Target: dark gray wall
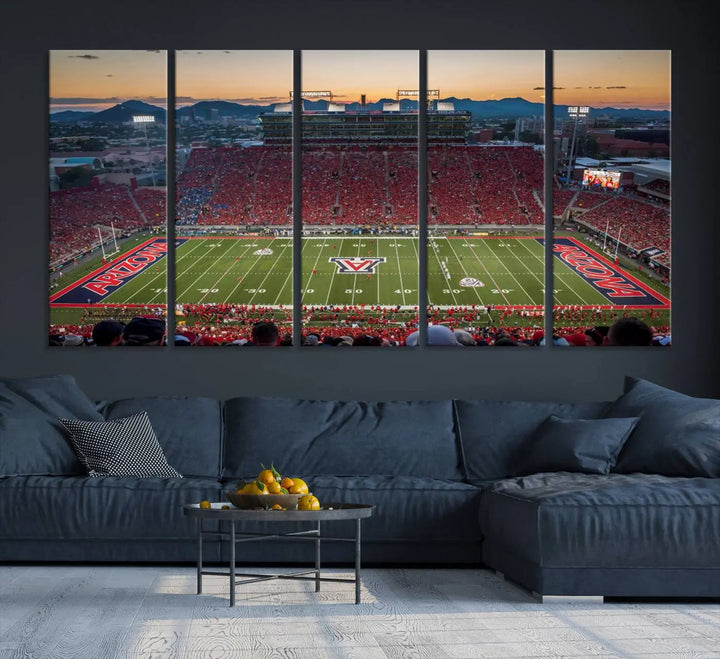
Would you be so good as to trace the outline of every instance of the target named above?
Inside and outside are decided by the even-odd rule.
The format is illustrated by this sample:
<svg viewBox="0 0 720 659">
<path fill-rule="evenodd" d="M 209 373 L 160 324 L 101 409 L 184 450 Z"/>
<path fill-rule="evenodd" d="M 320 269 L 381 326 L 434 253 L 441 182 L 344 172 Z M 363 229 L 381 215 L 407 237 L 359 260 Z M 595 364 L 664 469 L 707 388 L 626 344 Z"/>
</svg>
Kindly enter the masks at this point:
<svg viewBox="0 0 720 659">
<path fill-rule="evenodd" d="M 2 154 L 0 161 L 0 377 L 71 373 L 93 397 L 120 397 L 140 394 L 279 395 L 314 397 L 361 397 L 370 399 L 459 397 L 605 399 L 619 395 L 625 373 L 647 378 L 690 394 L 708 396 L 720 395 L 718 283 L 718 175 L 712 166 L 718 155 L 717 119 L 718 41 L 710 14 L 711 3 L 680 1 L 578 3 L 571 2 L 451 0 L 317 0 L 247 1 L 215 0 L 56 2 L 4 1 L 0 17 L 0 50 Z M 52 350 L 46 347 L 47 333 L 47 150 L 47 50 L 65 48 L 253 49 L 290 48 L 586 49 L 603 48 L 673 49 L 673 348 L 661 349 L 432 350 L 293 350 L 259 351 L 219 349 Z"/>
</svg>

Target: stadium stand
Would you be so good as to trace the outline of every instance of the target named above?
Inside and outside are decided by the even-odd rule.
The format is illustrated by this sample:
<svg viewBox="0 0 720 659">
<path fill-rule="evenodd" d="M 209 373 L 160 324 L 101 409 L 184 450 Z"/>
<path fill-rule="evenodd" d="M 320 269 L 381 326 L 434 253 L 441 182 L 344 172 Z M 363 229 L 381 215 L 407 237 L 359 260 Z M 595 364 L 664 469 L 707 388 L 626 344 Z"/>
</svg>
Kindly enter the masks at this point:
<svg viewBox="0 0 720 659">
<path fill-rule="evenodd" d="M 105 239 L 111 235 L 110 225 L 119 233 L 165 224 L 164 193 L 160 191 L 143 191 L 137 190 L 133 193 L 128 186 L 105 183 L 98 186 L 87 188 L 77 188 L 52 192 L 49 199 L 50 219 L 50 264 L 72 258 L 89 250 L 98 244 L 98 226 Z"/>
<path fill-rule="evenodd" d="M 667 209 L 642 201 L 621 196 L 613 196 L 612 198 L 587 210 L 576 220 L 603 232 L 607 231 L 608 235 L 639 252 L 654 246 L 666 252 L 654 259 L 661 263 L 670 266 L 670 215 Z"/>
<path fill-rule="evenodd" d="M 303 220 L 308 225 L 417 224 L 417 152 L 413 147 L 387 146 L 330 146 L 308 147 L 303 150 Z M 542 225 L 543 162 L 541 153 L 529 147 L 441 145 L 429 147 L 429 223 L 443 225 L 476 224 L 491 225 Z M 286 225 L 291 223 L 291 151 L 286 147 L 255 146 L 247 148 L 205 148 L 193 150 L 178 181 L 177 215 L 179 224 L 230 225 Z"/>
</svg>

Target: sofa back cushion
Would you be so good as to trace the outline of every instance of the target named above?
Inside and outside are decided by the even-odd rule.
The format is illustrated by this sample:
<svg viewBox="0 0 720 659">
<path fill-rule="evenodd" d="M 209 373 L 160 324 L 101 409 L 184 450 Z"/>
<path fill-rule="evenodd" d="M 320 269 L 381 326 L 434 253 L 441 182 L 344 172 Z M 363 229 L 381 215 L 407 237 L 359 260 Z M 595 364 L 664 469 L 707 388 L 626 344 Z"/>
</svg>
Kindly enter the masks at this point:
<svg viewBox="0 0 720 659">
<path fill-rule="evenodd" d="M 607 475 L 611 471 L 624 444 L 638 421 L 638 417 L 589 419 L 564 419 L 551 414 L 533 434 L 529 443 L 524 445 L 523 450 L 518 457 L 518 474 L 527 475 L 546 472 L 570 472 Z"/>
<path fill-rule="evenodd" d="M 169 463 L 184 476 L 195 477 L 219 478 L 221 474 L 222 412 L 222 404 L 218 399 L 199 397 L 140 397 L 108 402 L 102 410 L 106 419 L 111 420 L 127 417 L 142 411 L 147 412 L 151 425 Z"/>
<path fill-rule="evenodd" d="M 606 417 L 640 416 L 640 420 L 620 453 L 614 471 L 618 473 L 631 473 L 638 472 L 680 477 L 720 477 L 720 400 L 696 398 L 671 390 L 641 379 L 627 377 L 625 381 L 625 392 L 607 410 Z"/>
<path fill-rule="evenodd" d="M 466 469 L 466 476 L 471 481 L 497 480 L 519 475 L 519 460 L 523 450 L 541 424 L 552 414 L 565 419 L 591 419 L 600 417 L 609 403 L 603 402 L 569 403 L 543 402 L 472 400 L 456 400 L 459 431 Z"/>
<path fill-rule="evenodd" d="M 235 398 L 226 402 L 225 479 L 242 479 L 255 476 L 263 464 L 268 467 L 273 463 L 282 474 L 301 477 L 317 475 L 379 475 L 431 477 L 443 479 L 460 479 L 462 475 L 454 430 L 451 401 L 375 402 L 350 402 L 268 398 Z"/>
<path fill-rule="evenodd" d="M 93 403 L 78 386 L 74 378 L 68 374 L 44 377 L 3 380 L 0 384 L 0 476 L 33 475 L 76 475 L 85 473 L 69 442 L 65 431 L 58 419 L 67 418 L 86 420 L 103 420 Z"/>
</svg>

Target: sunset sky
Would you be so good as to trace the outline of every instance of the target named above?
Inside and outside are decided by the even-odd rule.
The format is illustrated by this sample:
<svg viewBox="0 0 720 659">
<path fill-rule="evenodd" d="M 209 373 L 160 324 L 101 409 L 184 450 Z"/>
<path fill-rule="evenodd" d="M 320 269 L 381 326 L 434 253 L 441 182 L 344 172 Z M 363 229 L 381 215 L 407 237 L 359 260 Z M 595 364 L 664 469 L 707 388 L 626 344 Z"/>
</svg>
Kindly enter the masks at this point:
<svg viewBox="0 0 720 659">
<path fill-rule="evenodd" d="M 555 102 L 559 104 L 670 109 L 670 51 L 555 51 Z M 165 106 L 166 56 L 165 51 L 50 51 L 50 84 L 51 112 L 67 109 L 99 110 L 129 99 L 138 99 Z M 287 102 L 292 84 L 292 51 L 176 51 L 176 90 L 179 106 L 200 100 L 217 99 L 265 105 L 276 102 Z M 440 90 L 441 99 L 452 96 L 479 100 L 521 97 L 538 103 L 544 100 L 544 53 L 540 51 L 428 51 L 428 88 Z M 337 103 L 357 101 L 363 92 L 371 102 L 383 97 L 394 98 L 398 88 L 418 89 L 417 51 L 364 51 L 303 51 L 303 90 L 331 90 Z"/>
</svg>

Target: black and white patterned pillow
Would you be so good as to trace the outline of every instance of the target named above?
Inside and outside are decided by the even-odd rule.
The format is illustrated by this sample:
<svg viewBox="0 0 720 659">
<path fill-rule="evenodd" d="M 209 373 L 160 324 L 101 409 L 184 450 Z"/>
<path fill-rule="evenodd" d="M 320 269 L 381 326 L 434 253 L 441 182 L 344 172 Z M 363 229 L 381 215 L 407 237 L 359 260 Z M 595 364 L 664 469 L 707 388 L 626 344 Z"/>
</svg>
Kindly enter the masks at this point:
<svg viewBox="0 0 720 659">
<path fill-rule="evenodd" d="M 126 417 L 107 421 L 87 421 L 71 419 L 58 419 L 68 432 L 70 440 L 81 463 L 85 466 L 89 475 L 94 477 L 105 476 L 160 477 L 183 477 L 175 469 L 170 466 L 154 432 L 146 411 Z"/>
</svg>

